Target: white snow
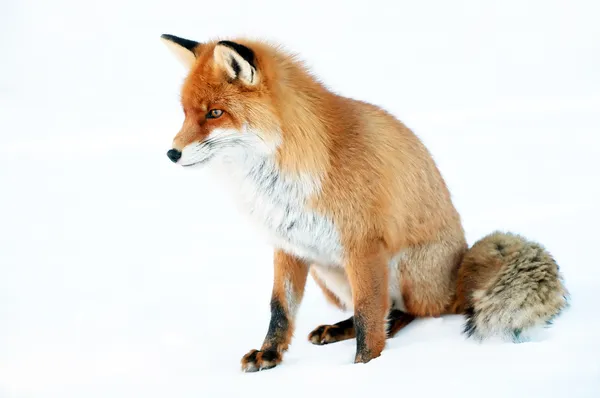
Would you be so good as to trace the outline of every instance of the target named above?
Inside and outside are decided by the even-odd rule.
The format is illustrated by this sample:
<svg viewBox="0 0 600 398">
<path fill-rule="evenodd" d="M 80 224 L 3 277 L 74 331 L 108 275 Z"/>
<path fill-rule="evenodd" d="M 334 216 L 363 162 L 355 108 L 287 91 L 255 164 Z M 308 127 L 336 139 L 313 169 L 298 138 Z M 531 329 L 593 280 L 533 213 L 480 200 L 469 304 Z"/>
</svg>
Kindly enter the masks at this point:
<svg viewBox="0 0 600 398">
<path fill-rule="evenodd" d="M 596 1 L 298 1 L 142 1 L 4 0 L 0 8 L 0 398 L 101 397 L 424 397 L 600 397 L 600 268 L 598 252 L 600 145 L 600 4 Z M 184 70 L 158 38 L 163 32 L 199 40 L 243 34 L 275 40 L 298 53 L 327 85 L 337 92 L 384 106 L 409 125 L 428 145 L 449 185 L 471 243 L 494 229 L 512 230 L 544 244 L 560 263 L 572 296 L 572 306 L 542 335 L 527 343 L 472 342 L 461 336 L 461 316 L 415 321 L 389 342 L 382 356 L 366 365 L 353 365 L 354 340 L 321 347 L 311 345 L 305 337 L 317 324 L 337 322 L 347 316 L 329 306 L 311 280 L 299 311 L 295 339 L 281 367 L 253 374 L 242 374 L 238 360 L 252 348 L 259 348 L 267 329 L 272 276 L 271 251 L 219 189 L 220 181 L 204 171 L 187 170 L 170 163 L 165 154 L 183 119 L 178 100 Z"/>
</svg>

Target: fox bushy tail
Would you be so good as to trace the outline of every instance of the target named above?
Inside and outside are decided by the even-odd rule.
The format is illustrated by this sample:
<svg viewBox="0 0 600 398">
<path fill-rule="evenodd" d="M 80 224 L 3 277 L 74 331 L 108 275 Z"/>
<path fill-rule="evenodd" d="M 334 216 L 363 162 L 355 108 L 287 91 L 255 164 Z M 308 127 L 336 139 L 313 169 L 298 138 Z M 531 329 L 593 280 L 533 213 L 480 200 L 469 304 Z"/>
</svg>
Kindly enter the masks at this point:
<svg viewBox="0 0 600 398">
<path fill-rule="evenodd" d="M 500 335 L 518 341 L 530 330 L 535 327 L 548 325 L 568 304 L 568 293 L 558 266 L 551 254 L 540 244 L 528 240 L 516 234 L 497 231 L 486 236 L 475 243 L 465 254 L 458 272 L 457 301 L 457 311 L 467 316 L 464 332 L 469 336 L 481 339 L 495 335 Z"/>
</svg>

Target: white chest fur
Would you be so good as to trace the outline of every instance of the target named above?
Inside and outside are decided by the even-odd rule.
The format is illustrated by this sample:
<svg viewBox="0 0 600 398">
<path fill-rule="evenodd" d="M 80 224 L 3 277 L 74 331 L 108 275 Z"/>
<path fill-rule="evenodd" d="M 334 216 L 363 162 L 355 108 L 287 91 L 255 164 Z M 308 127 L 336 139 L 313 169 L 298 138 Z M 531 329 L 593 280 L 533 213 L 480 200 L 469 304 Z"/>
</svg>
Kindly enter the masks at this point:
<svg viewBox="0 0 600 398">
<path fill-rule="evenodd" d="M 235 196 L 242 208 L 266 234 L 275 246 L 289 253 L 313 262 L 325 265 L 341 264 L 342 250 L 339 234 L 332 221 L 308 208 L 305 201 L 320 189 L 318 182 L 307 176 L 296 178 L 285 176 L 278 168 L 271 155 L 251 152 L 246 148 L 229 152 L 221 159 L 226 173 L 224 177 L 232 182 Z"/>
</svg>

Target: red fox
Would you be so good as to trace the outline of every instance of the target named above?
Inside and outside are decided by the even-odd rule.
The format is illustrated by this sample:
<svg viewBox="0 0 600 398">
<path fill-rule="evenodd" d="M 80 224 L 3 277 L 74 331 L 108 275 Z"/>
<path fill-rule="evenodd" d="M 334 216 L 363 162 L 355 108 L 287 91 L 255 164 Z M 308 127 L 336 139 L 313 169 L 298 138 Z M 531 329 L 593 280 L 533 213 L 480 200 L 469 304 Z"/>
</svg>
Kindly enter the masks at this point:
<svg viewBox="0 0 600 398">
<path fill-rule="evenodd" d="M 465 314 L 464 334 L 480 339 L 499 334 L 517 339 L 523 331 L 546 325 L 568 305 L 568 293 L 557 263 L 544 247 L 513 233 L 494 232 L 468 247 L 460 219 L 445 183 L 430 153 L 416 135 L 394 116 L 379 107 L 333 93 L 317 80 L 297 57 L 268 42 L 247 39 L 198 42 L 167 34 L 160 36 L 189 70 L 180 94 L 185 119 L 166 156 L 180 166 L 210 166 L 225 170 L 243 210 L 269 238 L 274 248 L 274 281 L 272 290 L 270 322 L 261 349 L 248 352 L 241 360 L 242 371 L 251 372 L 277 367 L 292 340 L 296 312 L 302 300 L 309 273 L 331 303 L 354 314 L 347 320 L 315 328 L 307 338 L 317 346 L 356 338 L 355 363 L 366 363 L 381 355 L 387 340 L 417 317 L 435 317 L 447 314 Z"/>
</svg>

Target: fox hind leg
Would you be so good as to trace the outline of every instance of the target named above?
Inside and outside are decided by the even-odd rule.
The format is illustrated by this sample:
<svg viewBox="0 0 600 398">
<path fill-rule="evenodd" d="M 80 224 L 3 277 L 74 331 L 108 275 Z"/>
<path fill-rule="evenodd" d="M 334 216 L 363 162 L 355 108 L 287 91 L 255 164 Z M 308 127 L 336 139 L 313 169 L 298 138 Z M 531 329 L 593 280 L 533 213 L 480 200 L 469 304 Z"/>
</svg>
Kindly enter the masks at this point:
<svg viewBox="0 0 600 398">
<path fill-rule="evenodd" d="M 317 327 L 309 334 L 308 338 L 310 342 L 316 345 L 324 345 L 355 338 L 354 322 L 353 317 L 347 319 L 332 325 L 322 325 Z"/>
<path fill-rule="evenodd" d="M 388 316 L 388 321 L 386 331 L 387 337 L 390 338 L 394 337 L 397 332 L 412 322 L 415 318 L 414 316 L 400 310 L 392 309 Z"/>
<path fill-rule="evenodd" d="M 312 344 L 319 345 L 324 345 L 355 338 L 356 336 L 353 317 L 351 317 L 332 325 L 321 325 L 316 328 L 308 335 L 308 339 Z M 392 338 L 403 328 L 413 321 L 416 317 L 400 310 L 392 309 L 389 314 L 386 329 L 386 334 L 387 338 Z"/>
</svg>

